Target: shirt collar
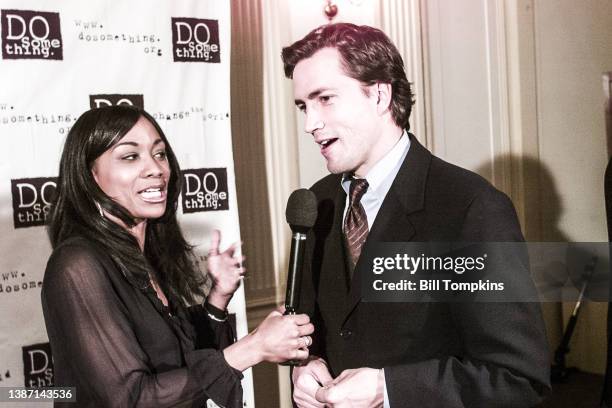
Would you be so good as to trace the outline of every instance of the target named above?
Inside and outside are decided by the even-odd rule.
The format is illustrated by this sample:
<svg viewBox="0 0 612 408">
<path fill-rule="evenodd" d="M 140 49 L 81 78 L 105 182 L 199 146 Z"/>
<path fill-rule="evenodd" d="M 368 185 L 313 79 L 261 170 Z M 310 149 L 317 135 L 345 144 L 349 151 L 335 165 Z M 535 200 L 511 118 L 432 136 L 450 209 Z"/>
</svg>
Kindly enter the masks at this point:
<svg viewBox="0 0 612 408">
<path fill-rule="evenodd" d="M 386 182 L 390 177 L 394 170 L 398 169 L 403 161 L 410 146 L 410 141 L 407 133 L 405 129 L 400 138 L 393 148 L 375 164 L 365 177 L 368 182 L 369 187 L 367 193 L 373 193 L 378 195 L 378 191 Z M 344 173 L 341 183 L 342 187 L 348 196 L 350 184 L 352 177 L 350 173 Z M 387 189 L 384 190 L 385 195 Z"/>
</svg>

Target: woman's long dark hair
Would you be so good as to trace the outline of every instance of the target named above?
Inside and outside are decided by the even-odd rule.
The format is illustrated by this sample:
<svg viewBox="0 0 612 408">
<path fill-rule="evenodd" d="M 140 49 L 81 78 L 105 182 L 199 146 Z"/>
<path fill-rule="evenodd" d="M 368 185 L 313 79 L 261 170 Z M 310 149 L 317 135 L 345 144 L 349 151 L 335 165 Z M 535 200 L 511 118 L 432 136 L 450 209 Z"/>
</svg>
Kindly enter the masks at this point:
<svg viewBox="0 0 612 408">
<path fill-rule="evenodd" d="M 51 243 L 54 248 L 70 237 L 77 235 L 90 239 L 104 249 L 120 267 L 130 282 L 144 290 L 150 283 L 149 273 L 155 275 L 163 289 L 184 302 L 191 303 L 204 294 L 202 289 L 203 277 L 193 262 L 192 246 L 185 241 L 176 218 L 176 213 L 182 180 L 179 165 L 166 137 L 154 118 L 142 109 L 132 106 L 120 105 L 89 110 L 80 116 L 71 129 L 66 139 L 61 159 L 56 197 L 52 208 L 48 231 Z M 166 211 L 161 218 L 147 221 L 144 254 L 140 249 L 135 237 L 125 228 L 100 214 L 99 205 L 107 212 L 122 220 L 129 227 L 135 226 L 135 221 L 129 211 L 105 194 L 100 188 L 94 178 L 91 170 L 95 160 L 124 137 L 140 118 L 145 118 L 153 125 L 166 145 L 166 154 L 171 172 L 168 184 Z"/>
</svg>

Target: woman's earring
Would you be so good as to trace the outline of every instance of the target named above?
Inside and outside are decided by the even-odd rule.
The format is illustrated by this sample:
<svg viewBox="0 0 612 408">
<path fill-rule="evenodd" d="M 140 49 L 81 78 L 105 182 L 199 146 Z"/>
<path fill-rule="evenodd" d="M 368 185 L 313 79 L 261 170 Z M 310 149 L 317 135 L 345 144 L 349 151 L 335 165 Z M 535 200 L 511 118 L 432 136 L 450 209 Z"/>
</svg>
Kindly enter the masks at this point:
<svg viewBox="0 0 612 408">
<path fill-rule="evenodd" d="M 94 201 L 95 205 L 97 208 L 99 212 L 100 216 L 104 218 L 104 213 L 101 205 L 96 201 Z"/>
</svg>

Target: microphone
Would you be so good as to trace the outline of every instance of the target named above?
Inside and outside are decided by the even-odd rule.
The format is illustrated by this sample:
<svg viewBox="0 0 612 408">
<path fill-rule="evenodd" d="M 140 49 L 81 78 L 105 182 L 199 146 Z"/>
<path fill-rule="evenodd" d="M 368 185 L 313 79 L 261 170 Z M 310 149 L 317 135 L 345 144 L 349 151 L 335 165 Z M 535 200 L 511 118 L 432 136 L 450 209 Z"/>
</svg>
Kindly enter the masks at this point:
<svg viewBox="0 0 612 408">
<path fill-rule="evenodd" d="M 286 220 L 292 231 L 292 236 L 290 256 L 288 271 L 285 304 L 286 311 L 285 314 L 295 314 L 299 304 L 299 297 L 302 267 L 306 235 L 309 230 L 314 226 L 317 216 L 317 201 L 313 192 L 307 189 L 298 189 L 291 194 L 288 200 L 286 210 Z"/>
</svg>

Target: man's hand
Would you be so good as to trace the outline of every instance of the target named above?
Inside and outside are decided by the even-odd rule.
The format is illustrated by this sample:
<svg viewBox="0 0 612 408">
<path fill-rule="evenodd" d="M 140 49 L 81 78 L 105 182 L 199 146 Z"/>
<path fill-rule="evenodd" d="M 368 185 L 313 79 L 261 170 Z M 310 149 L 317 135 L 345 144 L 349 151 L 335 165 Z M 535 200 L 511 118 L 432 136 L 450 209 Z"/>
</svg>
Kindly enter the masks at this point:
<svg viewBox="0 0 612 408">
<path fill-rule="evenodd" d="M 346 407 L 357 408 L 376 408 L 383 407 L 384 399 L 384 373 L 382 369 L 363 368 L 344 370 L 332 383 L 319 389 L 316 393 L 316 400 L 322 403 L 335 408 L 342 408 Z"/>
<path fill-rule="evenodd" d="M 313 356 L 306 364 L 299 366 L 293 368 L 292 379 L 294 385 L 293 400 L 299 408 L 322 408 L 326 405 L 316 400 L 315 395 L 317 391 L 320 387 L 331 383 L 332 379 L 325 361 L 319 357 Z"/>
</svg>

